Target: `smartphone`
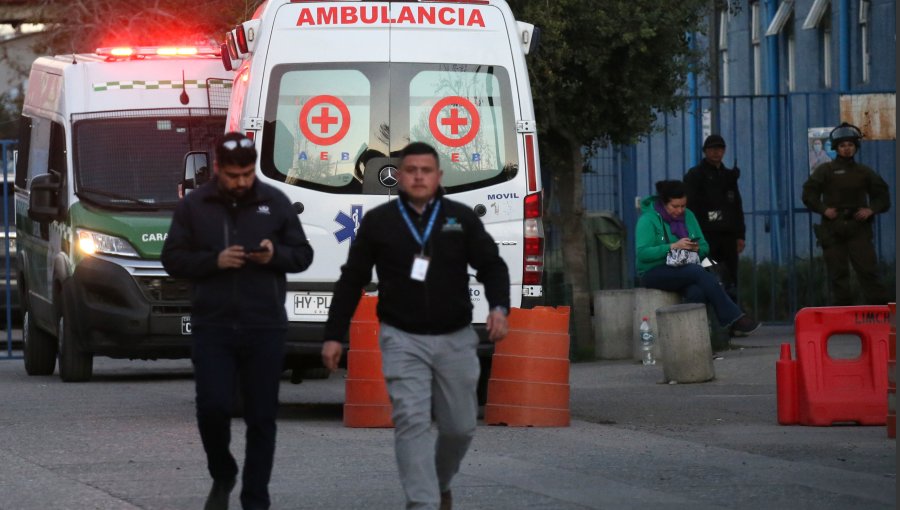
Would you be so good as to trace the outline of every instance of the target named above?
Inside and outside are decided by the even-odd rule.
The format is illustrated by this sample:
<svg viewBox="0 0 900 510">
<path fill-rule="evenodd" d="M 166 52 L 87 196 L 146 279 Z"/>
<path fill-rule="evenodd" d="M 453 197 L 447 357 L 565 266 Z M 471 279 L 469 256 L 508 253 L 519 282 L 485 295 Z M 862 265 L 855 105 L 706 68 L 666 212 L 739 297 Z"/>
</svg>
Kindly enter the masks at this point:
<svg viewBox="0 0 900 510">
<path fill-rule="evenodd" d="M 266 247 L 262 246 L 257 246 L 255 247 L 244 247 L 244 251 L 249 254 L 252 253 L 262 253 L 268 251 Z"/>
<path fill-rule="evenodd" d="M 701 237 L 690 237 L 690 241 L 694 243 L 695 243 L 699 242 L 700 238 Z"/>
</svg>

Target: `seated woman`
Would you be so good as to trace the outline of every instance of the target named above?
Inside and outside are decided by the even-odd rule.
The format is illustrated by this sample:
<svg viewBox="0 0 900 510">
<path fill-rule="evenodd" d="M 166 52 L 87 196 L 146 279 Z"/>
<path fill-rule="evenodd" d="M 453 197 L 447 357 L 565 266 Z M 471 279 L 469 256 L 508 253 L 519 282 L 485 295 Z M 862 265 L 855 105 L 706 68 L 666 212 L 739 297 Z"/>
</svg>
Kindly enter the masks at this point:
<svg viewBox="0 0 900 510">
<path fill-rule="evenodd" d="M 690 263 L 680 266 L 669 266 L 666 262 L 670 249 L 680 249 L 696 252 L 701 260 L 708 254 L 709 246 L 693 213 L 687 209 L 686 191 L 682 182 L 677 180 L 656 182 L 657 195 L 648 197 L 641 202 L 642 213 L 638 220 L 635 235 L 636 240 L 637 272 L 644 287 L 680 293 L 686 302 L 711 304 L 720 324 L 740 332 L 749 333 L 756 330 L 761 324 L 743 313 L 724 291 L 717 278 L 698 263 Z"/>
</svg>

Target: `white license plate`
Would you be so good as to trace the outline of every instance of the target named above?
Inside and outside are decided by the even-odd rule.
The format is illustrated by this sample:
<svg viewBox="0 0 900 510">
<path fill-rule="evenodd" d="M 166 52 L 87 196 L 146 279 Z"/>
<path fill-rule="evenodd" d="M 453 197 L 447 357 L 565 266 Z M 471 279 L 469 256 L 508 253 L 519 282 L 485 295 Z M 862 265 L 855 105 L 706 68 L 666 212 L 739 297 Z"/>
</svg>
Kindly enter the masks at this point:
<svg viewBox="0 0 900 510">
<path fill-rule="evenodd" d="M 331 294 L 318 293 L 288 292 L 286 307 L 290 315 L 294 317 L 311 316 L 327 317 L 332 298 Z"/>
</svg>

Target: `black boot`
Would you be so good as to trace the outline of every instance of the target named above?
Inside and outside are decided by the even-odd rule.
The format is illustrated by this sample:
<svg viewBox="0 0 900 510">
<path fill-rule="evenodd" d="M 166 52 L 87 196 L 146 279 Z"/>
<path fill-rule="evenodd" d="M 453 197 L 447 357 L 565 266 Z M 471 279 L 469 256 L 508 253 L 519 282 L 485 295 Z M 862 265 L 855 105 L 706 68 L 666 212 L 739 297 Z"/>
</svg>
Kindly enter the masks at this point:
<svg viewBox="0 0 900 510">
<path fill-rule="evenodd" d="M 452 510 L 452 495 L 450 490 L 441 493 L 441 497 L 440 510 Z"/>
<path fill-rule="evenodd" d="M 232 478 L 227 480 L 214 480 L 212 487 L 210 491 L 203 510 L 228 510 L 229 504 L 229 496 L 236 483 L 236 478 Z"/>
</svg>

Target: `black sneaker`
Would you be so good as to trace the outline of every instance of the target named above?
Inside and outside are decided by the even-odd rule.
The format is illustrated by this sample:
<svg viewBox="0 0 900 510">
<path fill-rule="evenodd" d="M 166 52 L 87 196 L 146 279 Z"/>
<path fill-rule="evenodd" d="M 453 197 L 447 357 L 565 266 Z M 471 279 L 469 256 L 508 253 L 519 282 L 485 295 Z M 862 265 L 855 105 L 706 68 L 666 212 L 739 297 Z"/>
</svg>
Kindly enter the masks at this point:
<svg viewBox="0 0 900 510">
<path fill-rule="evenodd" d="M 236 483 L 236 478 L 232 478 L 228 480 L 214 480 L 213 484 L 205 504 L 204 510 L 228 510 L 230 494 Z"/>
<path fill-rule="evenodd" d="M 440 510 L 452 510 L 452 494 L 449 490 L 441 493 L 441 497 Z"/>
<path fill-rule="evenodd" d="M 757 330 L 761 325 L 760 321 L 755 321 L 745 314 L 732 324 L 732 330 L 737 333 L 749 334 Z"/>
<path fill-rule="evenodd" d="M 729 336 L 735 338 L 748 336 L 747 332 L 739 331 L 735 330 L 733 326 L 729 328 Z"/>
</svg>

